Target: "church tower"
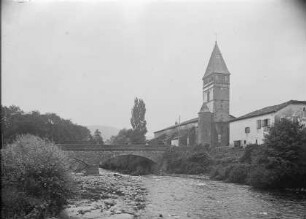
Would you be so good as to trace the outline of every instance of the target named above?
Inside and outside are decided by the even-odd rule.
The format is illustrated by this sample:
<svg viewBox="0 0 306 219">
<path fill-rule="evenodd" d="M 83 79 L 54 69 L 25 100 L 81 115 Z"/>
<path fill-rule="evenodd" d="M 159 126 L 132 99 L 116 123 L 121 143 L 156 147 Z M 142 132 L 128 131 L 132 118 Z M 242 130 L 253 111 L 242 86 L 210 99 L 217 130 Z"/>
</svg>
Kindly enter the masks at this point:
<svg viewBox="0 0 306 219">
<path fill-rule="evenodd" d="M 198 136 L 209 136 L 205 132 L 209 128 L 205 126 L 211 126 L 210 134 L 211 138 L 212 139 L 203 141 L 203 139 L 198 143 L 211 142 L 211 145 L 218 146 L 227 146 L 229 143 L 229 118 L 230 120 L 229 111 L 230 83 L 230 74 L 228 70 L 219 48 L 217 42 L 216 42 L 203 78 L 203 102 L 202 109 L 204 108 L 212 114 L 212 123 L 209 125 L 204 125 L 200 115 L 204 115 L 201 110 L 199 114 L 199 125 Z M 207 118 L 204 119 L 206 122 Z"/>
</svg>

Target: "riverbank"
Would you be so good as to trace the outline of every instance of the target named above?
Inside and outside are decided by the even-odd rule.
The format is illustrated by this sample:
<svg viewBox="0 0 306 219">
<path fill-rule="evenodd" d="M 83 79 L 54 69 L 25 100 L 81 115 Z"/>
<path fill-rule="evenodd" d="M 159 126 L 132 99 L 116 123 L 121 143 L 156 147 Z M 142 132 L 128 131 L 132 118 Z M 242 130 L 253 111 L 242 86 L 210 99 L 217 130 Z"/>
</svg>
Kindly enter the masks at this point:
<svg viewBox="0 0 306 219">
<path fill-rule="evenodd" d="M 168 175 L 162 176 L 152 175 L 142 176 L 143 183 L 148 190 L 146 207 L 139 217 L 142 219 L 156 219 L 160 218 L 175 219 L 199 219 L 206 218 L 239 219 L 267 219 L 276 218 L 280 219 L 295 218 L 306 218 L 306 195 L 289 192 L 272 192 L 256 190 L 249 186 L 223 182 L 209 179 L 209 177 L 202 175 L 179 175 Z"/>
<path fill-rule="evenodd" d="M 58 218 L 61 219 L 84 219 L 89 218 L 93 219 L 98 218 L 124 219 L 137 218 L 142 210 L 145 206 L 145 197 L 147 192 L 143 185 L 140 177 L 120 174 L 100 169 L 100 175 L 86 176 L 78 174 L 74 175 L 77 190 L 74 198 L 69 200 L 66 208 L 61 213 Z"/>
<path fill-rule="evenodd" d="M 251 218 L 257 219 L 262 218 L 302 218 L 305 214 L 306 199 L 302 194 L 286 193 L 274 193 L 251 189 L 249 186 L 226 183 L 219 181 L 210 180 L 208 176 L 202 175 L 187 175 L 177 174 L 161 176 L 151 175 L 141 177 L 125 175 L 103 170 L 100 170 L 100 175 L 85 176 L 83 175 L 73 175 L 77 183 L 77 188 L 75 197 L 69 200 L 69 204 L 57 219 L 98 219 L 128 219 L 137 218 L 148 219 L 167 218 L 171 219 L 176 218 Z"/>
</svg>

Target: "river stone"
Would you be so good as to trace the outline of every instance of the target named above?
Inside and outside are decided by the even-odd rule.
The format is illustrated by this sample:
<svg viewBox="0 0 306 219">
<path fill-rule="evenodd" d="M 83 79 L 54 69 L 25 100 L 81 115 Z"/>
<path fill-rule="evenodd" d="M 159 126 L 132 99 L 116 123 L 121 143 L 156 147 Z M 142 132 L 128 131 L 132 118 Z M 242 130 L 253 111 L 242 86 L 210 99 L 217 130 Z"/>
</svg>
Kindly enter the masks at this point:
<svg viewBox="0 0 306 219">
<path fill-rule="evenodd" d="M 112 219 L 133 219 L 134 217 L 135 216 L 130 214 L 124 213 L 122 214 L 118 214 L 112 215 L 109 217 L 107 218 Z"/>
<path fill-rule="evenodd" d="M 85 175 L 99 175 L 99 166 L 97 165 L 91 165 L 87 167 L 86 170 Z"/>
</svg>

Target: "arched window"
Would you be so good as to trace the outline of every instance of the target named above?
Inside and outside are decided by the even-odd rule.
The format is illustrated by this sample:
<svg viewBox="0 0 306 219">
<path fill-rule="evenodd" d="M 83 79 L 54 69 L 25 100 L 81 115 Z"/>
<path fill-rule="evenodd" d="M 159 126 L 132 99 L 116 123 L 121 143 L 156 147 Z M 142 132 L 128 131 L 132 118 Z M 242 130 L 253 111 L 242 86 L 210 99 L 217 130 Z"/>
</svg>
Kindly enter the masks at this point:
<svg viewBox="0 0 306 219">
<path fill-rule="evenodd" d="M 207 102 L 211 101 L 210 100 L 210 91 L 207 91 Z"/>
</svg>

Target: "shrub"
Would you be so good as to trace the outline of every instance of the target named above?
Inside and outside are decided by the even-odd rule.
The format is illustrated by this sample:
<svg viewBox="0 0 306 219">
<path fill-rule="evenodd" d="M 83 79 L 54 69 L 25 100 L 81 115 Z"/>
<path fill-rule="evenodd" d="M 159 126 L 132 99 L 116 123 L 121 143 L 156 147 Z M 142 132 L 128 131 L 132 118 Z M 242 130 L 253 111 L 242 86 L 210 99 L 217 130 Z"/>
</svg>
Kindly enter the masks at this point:
<svg viewBox="0 0 306 219">
<path fill-rule="evenodd" d="M 273 188 L 273 185 L 276 180 L 277 182 L 277 176 L 276 172 L 266 169 L 264 165 L 258 165 L 260 166 L 255 166 L 250 173 L 248 179 L 248 184 L 256 188 L 262 188 L 266 189 Z"/>
<path fill-rule="evenodd" d="M 297 122 L 293 122 L 288 120 L 283 120 L 276 123 L 271 129 L 269 133 L 265 138 L 264 141 L 267 146 L 265 153 L 265 159 L 262 159 L 266 169 L 275 177 L 270 180 L 274 188 L 284 189 L 289 188 L 294 188 L 298 189 L 302 188 L 306 188 L 305 180 L 306 176 L 306 164 L 305 160 L 306 138 L 306 128 L 302 125 Z"/>
<path fill-rule="evenodd" d="M 182 148 L 178 148 L 172 147 L 164 155 L 164 161 L 166 161 L 167 165 L 167 172 L 171 173 L 182 174 L 195 174 L 206 173 L 208 170 L 209 166 L 212 162 L 211 158 L 203 148 L 199 147 Z"/>
<path fill-rule="evenodd" d="M 262 152 L 257 154 L 254 160 L 254 168 L 251 169 L 249 180 L 250 185 L 260 188 L 286 189 L 290 188 L 299 189 L 306 188 L 306 165 L 305 158 L 306 136 L 306 129 L 298 123 L 287 120 L 280 121 L 277 121 L 270 130 L 269 134 L 264 137 L 265 147 L 262 148 Z"/>
<path fill-rule="evenodd" d="M 233 166 L 234 165 L 226 165 L 218 164 L 218 165 L 212 168 L 210 172 L 210 177 L 211 179 L 220 180 L 227 180 L 231 171 L 231 170 Z"/>
<path fill-rule="evenodd" d="M 246 164 L 236 164 L 234 165 L 233 165 L 228 175 L 228 181 L 230 182 L 244 184 L 242 183 L 246 183 L 246 179 L 247 179 L 250 168 L 250 166 Z"/>
<path fill-rule="evenodd" d="M 56 215 L 62 208 L 71 194 L 72 190 L 72 179 L 68 171 L 67 160 L 62 151 L 53 144 L 31 135 L 25 135 L 17 138 L 14 143 L 1 150 L 2 186 L 2 193 L 4 196 L 1 201 L 2 207 L 2 217 L 7 218 L 14 217 L 41 218 L 47 215 Z"/>
</svg>

